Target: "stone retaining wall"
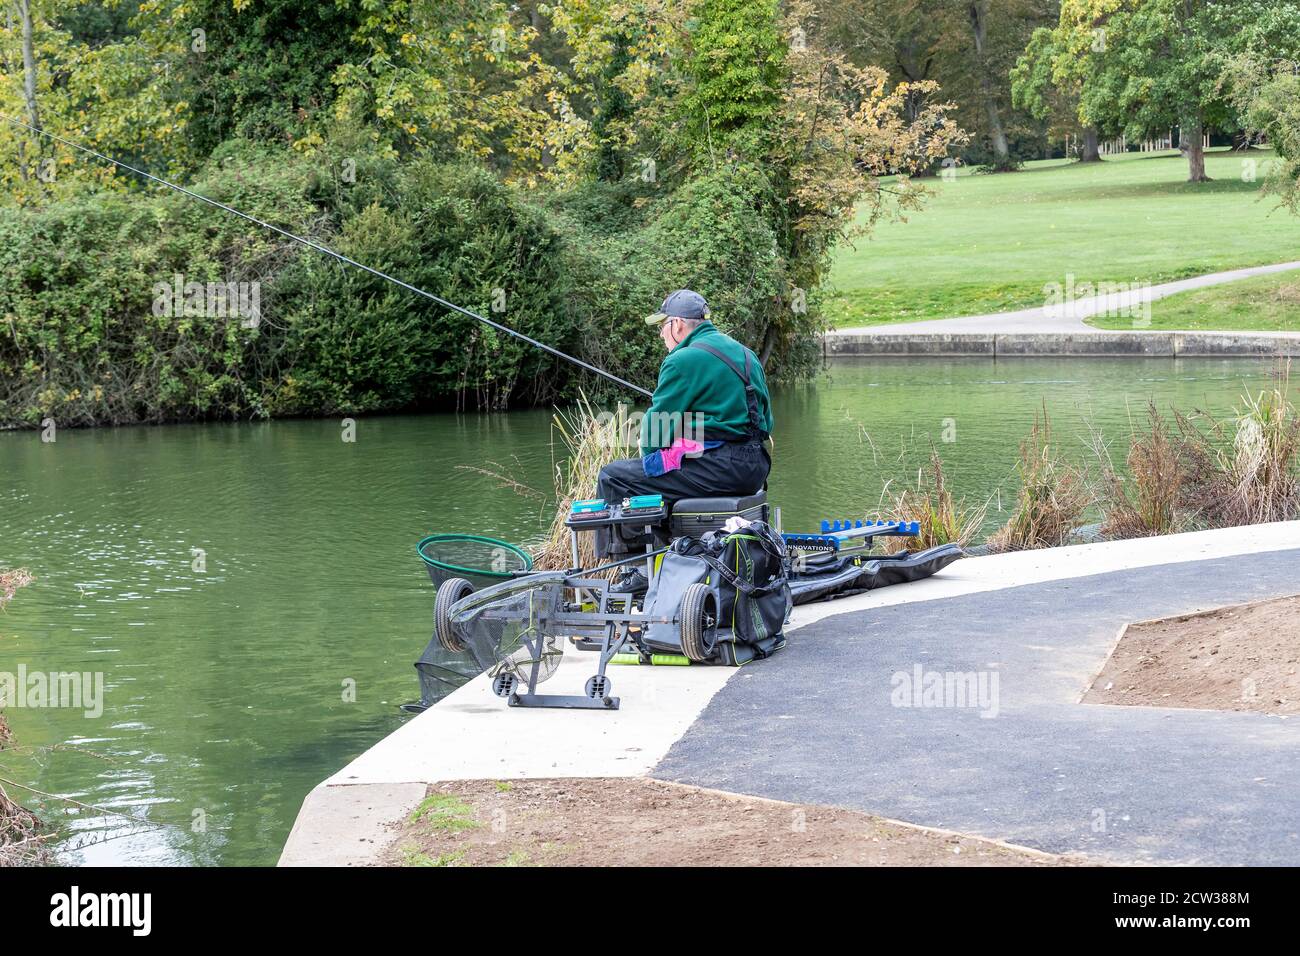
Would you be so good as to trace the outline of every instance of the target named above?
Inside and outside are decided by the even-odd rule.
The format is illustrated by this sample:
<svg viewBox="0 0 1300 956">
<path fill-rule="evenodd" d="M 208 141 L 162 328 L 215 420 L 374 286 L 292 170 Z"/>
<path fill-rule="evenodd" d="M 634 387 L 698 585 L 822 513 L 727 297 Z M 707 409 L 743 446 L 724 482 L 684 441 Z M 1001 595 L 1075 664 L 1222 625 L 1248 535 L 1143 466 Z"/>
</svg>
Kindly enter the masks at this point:
<svg viewBox="0 0 1300 956">
<path fill-rule="evenodd" d="M 1300 356 L 1300 335 L 1265 333 L 1175 332 L 1007 333 L 902 333 L 854 331 L 828 333 L 822 340 L 824 356 L 831 357 L 873 356 L 1009 356 L 1080 357 L 1103 356 L 1161 357 Z"/>
</svg>

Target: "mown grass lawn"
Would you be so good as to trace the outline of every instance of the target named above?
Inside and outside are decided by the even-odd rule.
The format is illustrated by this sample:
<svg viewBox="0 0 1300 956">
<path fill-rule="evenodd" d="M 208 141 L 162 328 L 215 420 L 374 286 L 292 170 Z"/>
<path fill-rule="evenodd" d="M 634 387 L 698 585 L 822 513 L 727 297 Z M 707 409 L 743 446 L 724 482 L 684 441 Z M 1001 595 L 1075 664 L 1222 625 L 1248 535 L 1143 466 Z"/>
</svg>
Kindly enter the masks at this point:
<svg viewBox="0 0 1300 956">
<path fill-rule="evenodd" d="M 1151 323 L 1143 328 L 1167 330 L 1264 331 L 1300 331 L 1300 270 L 1250 278 L 1173 296 L 1151 303 Z M 1100 316 L 1089 321 L 1098 328 L 1126 330 L 1134 328 L 1133 318 L 1126 316 Z"/>
<path fill-rule="evenodd" d="M 1193 185 L 1184 182 L 1188 165 L 1177 153 L 1131 154 L 1085 165 L 1058 160 L 1030 163 L 1022 172 L 997 175 L 975 174 L 963 169 L 954 181 L 925 180 L 933 192 L 925 209 L 900 222 L 880 223 L 872 238 L 841 248 L 832 267 L 830 314 L 838 327 L 982 314 L 1042 305 L 1045 285 L 1073 274 L 1078 282 L 1161 282 L 1240 267 L 1300 259 L 1300 217 L 1293 217 L 1260 191 L 1273 159 L 1270 151 L 1237 152 L 1218 149 L 1207 154 L 1207 170 L 1214 182 Z M 1245 162 L 1255 161 L 1256 181 L 1244 181 Z"/>
</svg>

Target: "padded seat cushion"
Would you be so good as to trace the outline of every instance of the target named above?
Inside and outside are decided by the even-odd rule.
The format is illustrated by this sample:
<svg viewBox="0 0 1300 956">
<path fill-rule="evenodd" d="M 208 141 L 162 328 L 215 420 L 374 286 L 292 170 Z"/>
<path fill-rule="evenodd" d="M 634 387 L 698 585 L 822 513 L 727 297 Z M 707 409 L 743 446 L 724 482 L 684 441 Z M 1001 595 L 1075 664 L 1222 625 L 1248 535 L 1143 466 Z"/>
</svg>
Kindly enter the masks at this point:
<svg viewBox="0 0 1300 956">
<path fill-rule="evenodd" d="M 672 507 L 673 514 L 727 514 L 744 512 L 762 505 L 766 503 L 766 492 L 761 490 L 757 494 L 746 496 L 691 498 L 678 500 Z"/>
</svg>

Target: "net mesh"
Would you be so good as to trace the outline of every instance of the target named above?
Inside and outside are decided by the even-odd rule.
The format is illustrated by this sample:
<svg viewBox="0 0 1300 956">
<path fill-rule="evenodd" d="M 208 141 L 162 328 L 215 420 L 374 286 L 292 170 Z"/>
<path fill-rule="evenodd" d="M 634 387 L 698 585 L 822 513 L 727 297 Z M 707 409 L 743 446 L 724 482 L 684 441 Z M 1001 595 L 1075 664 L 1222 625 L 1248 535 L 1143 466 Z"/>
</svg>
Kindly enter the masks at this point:
<svg viewBox="0 0 1300 956">
<path fill-rule="evenodd" d="M 545 609 L 559 608 L 563 597 L 563 574 L 540 573 L 510 581 L 470 595 L 452 616 L 452 626 L 457 640 L 465 649 L 458 653 L 447 651 L 434 634 L 415 666 L 419 677 L 421 698 L 418 704 L 411 704 L 408 709 L 414 712 L 426 709 L 483 671 L 493 675 L 508 671 L 527 683 L 535 653 L 524 639 L 528 636 L 540 659 L 538 682 L 549 679 L 558 668 L 566 642 L 545 614 Z M 541 639 L 531 640 L 533 634 L 541 634 Z"/>
<path fill-rule="evenodd" d="M 432 706 L 444 697 L 473 678 L 476 673 L 471 662 L 464 660 L 462 655 L 453 654 L 443 649 L 436 635 L 431 638 L 419 660 L 415 663 L 420 685 L 420 702 L 415 705 L 410 705 L 407 709 L 417 712 Z"/>
<path fill-rule="evenodd" d="M 539 662 L 538 682 L 547 680 L 555 673 L 564 651 L 565 639 L 556 628 L 555 615 L 561 610 L 564 597 L 564 574 L 532 574 L 473 594 L 454 605 L 450 619 L 456 638 L 465 648 L 465 653 L 480 670 L 488 670 L 494 675 L 505 672 L 514 673 L 522 682 L 529 679 L 534 662 Z"/>
<path fill-rule="evenodd" d="M 421 541 L 418 549 L 432 582 L 437 587 L 450 578 L 464 578 L 479 588 L 485 588 L 509 579 L 517 572 L 530 570 L 530 563 L 526 555 L 507 543 L 476 535 L 447 534 L 430 536 Z"/>
</svg>

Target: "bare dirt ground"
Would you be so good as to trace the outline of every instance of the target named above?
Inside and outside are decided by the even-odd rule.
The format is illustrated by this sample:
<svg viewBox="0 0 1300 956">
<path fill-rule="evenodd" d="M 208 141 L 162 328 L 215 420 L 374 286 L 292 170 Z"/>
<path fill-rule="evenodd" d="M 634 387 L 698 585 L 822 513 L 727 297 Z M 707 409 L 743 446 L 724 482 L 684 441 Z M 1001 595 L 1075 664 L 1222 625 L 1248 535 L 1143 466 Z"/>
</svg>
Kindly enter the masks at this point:
<svg viewBox="0 0 1300 956">
<path fill-rule="evenodd" d="M 509 781 L 473 780 L 434 785 L 422 805 L 397 832 L 383 862 L 390 865 L 439 866 L 529 865 L 688 866 L 1069 866 L 1086 864 L 1082 858 L 1054 856 L 978 838 L 901 825 L 859 812 L 819 806 L 805 806 L 734 795 L 641 778 Z"/>
<path fill-rule="evenodd" d="M 1197 708 L 1288 714 L 1300 713 L 1300 594 L 1278 599 L 1129 625 L 1101 672 L 1083 697 L 1083 703 Z"/>
</svg>

